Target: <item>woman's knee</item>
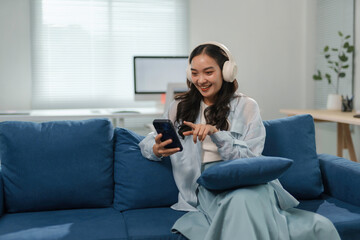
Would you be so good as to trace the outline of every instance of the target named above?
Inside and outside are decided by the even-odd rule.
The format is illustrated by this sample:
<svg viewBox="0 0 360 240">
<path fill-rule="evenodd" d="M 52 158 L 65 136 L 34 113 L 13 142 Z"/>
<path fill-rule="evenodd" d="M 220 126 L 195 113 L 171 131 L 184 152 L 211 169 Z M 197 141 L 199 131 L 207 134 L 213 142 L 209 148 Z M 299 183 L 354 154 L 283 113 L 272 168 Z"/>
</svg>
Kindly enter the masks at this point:
<svg viewBox="0 0 360 240">
<path fill-rule="evenodd" d="M 229 201 L 237 203 L 244 203 L 249 202 L 254 203 L 258 201 L 262 201 L 264 195 L 262 194 L 265 189 L 266 192 L 265 185 L 258 185 L 254 186 L 242 188 L 241 188 L 234 190 L 228 193 L 226 197 L 230 200 Z"/>
</svg>

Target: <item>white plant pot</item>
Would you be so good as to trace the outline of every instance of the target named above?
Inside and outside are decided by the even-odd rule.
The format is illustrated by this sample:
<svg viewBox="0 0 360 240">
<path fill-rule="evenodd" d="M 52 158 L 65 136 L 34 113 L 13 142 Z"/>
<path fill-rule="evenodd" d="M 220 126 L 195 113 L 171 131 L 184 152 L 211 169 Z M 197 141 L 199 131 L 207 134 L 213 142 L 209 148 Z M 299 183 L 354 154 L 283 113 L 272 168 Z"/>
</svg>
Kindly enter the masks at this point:
<svg viewBox="0 0 360 240">
<path fill-rule="evenodd" d="M 335 94 L 330 94 L 328 95 L 327 104 L 327 109 L 330 110 L 341 110 L 342 104 L 342 99 L 341 95 Z"/>
</svg>

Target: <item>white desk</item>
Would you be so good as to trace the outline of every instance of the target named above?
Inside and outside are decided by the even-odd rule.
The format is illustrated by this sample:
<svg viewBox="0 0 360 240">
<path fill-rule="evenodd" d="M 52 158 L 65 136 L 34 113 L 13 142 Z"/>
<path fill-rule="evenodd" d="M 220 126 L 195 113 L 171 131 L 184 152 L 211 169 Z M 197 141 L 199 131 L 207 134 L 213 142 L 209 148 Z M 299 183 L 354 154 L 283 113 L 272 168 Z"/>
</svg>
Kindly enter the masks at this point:
<svg viewBox="0 0 360 240">
<path fill-rule="evenodd" d="M 153 108 L 123 108 L 101 109 L 68 109 L 46 110 L 17 111 L 0 111 L 0 121 L 25 121 L 42 122 L 46 121 L 69 120 L 81 120 L 93 118 L 106 118 L 110 119 L 115 127 L 124 127 L 124 122 L 125 118 L 142 118 L 146 117 L 153 118 L 160 118 L 163 114 L 163 109 Z"/>
</svg>

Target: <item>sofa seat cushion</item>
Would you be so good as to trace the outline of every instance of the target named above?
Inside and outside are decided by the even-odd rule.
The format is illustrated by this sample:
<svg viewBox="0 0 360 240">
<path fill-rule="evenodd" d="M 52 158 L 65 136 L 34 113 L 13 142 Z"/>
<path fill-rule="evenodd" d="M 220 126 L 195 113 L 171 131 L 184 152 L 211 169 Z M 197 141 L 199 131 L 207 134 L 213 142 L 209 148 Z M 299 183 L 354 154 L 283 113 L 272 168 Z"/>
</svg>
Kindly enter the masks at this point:
<svg viewBox="0 0 360 240">
<path fill-rule="evenodd" d="M 100 208 L 96 209 L 88 209 L 66 210 L 39 212 L 17 213 L 6 214 L 0 218 L 0 240 L 51 240 L 60 239 L 75 240 L 84 239 L 88 240 L 97 239 L 107 240 L 119 239 L 117 240 L 127 239 L 126 227 L 123 217 L 121 213 L 112 208 Z"/>
<path fill-rule="evenodd" d="M 187 239 L 181 235 L 170 232 L 175 221 L 187 212 L 177 211 L 170 208 L 148 208 L 146 209 L 130 210 L 123 212 L 124 217 L 127 227 L 129 238 L 133 240 L 167 240 L 174 239 L 178 240 L 183 239 Z"/>
<path fill-rule="evenodd" d="M 44 211 L 65 209 L 111 207 L 113 200 L 113 128 L 111 122 L 106 119 L 93 119 L 80 121 L 57 121 L 40 123 L 11 121 L 0 123 L 0 155 L 5 197 L 6 212 Z"/>
<path fill-rule="evenodd" d="M 360 207 L 344 202 L 332 197 L 326 195 L 322 195 L 321 199 L 313 200 L 305 200 L 300 202 L 298 208 L 305 210 L 311 211 L 322 215 L 326 217 L 332 221 L 338 232 L 343 240 L 360 239 Z"/>
</svg>

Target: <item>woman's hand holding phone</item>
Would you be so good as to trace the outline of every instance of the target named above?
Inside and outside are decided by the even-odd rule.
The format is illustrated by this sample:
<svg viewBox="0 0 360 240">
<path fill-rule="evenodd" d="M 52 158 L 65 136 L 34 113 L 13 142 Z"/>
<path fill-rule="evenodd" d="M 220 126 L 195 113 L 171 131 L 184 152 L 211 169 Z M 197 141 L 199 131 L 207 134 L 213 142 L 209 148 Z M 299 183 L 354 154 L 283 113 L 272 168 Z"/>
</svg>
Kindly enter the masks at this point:
<svg viewBox="0 0 360 240">
<path fill-rule="evenodd" d="M 180 148 L 165 148 L 165 146 L 171 143 L 172 143 L 172 139 L 164 140 L 166 141 L 161 142 L 162 135 L 160 132 L 155 138 L 155 143 L 153 146 L 153 150 L 154 154 L 158 157 L 166 157 L 171 155 L 175 153 L 180 151 Z"/>
<path fill-rule="evenodd" d="M 204 141 L 204 140 L 207 135 L 211 135 L 214 133 L 219 131 L 216 127 L 208 124 L 195 124 L 191 122 L 184 121 L 183 123 L 188 126 L 192 128 L 192 130 L 191 131 L 187 131 L 183 133 L 184 136 L 188 136 L 193 135 L 193 139 L 194 143 L 196 143 L 198 138 L 200 141 Z"/>
</svg>

